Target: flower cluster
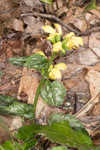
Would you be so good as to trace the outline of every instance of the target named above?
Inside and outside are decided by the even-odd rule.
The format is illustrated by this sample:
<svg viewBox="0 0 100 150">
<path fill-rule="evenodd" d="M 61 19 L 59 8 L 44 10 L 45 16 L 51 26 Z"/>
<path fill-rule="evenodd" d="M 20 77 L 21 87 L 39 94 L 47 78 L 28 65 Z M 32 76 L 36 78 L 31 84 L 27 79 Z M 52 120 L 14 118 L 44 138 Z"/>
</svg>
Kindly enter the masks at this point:
<svg viewBox="0 0 100 150">
<path fill-rule="evenodd" d="M 70 33 L 65 35 L 62 42 L 62 47 L 66 50 L 70 50 L 79 48 L 79 46 L 83 46 L 83 39 L 80 37 L 74 36 L 76 35 L 72 32 L 70 32 Z"/>
<path fill-rule="evenodd" d="M 42 26 L 42 28 L 44 31 L 44 32 L 49 34 L 49 37 L 48 35 L 47 40 L 51 41 L 52 44 L 54 44 L 59 41 L 61 40 L 62 32 L 61 26 L 58 24 L 54 24 L 54 26 L 55 28 L 52 27 L 48 25 Z"/>
<path fill-rule="evenodd" d="M 61 63 L 54 65 L 50 65 L 49 69 L 48 70 L 49 74 L 48 75 L 49 79 L 53 80 L 60 79 L 62 78 L 61 71 L 65 70 L 67 68 L 66 64 L 62 63 Z M 41 51 L 39 51 L 35 54 L 38 54 L 45 57 L 47 56 Z"/>
<path fill-rule="evenodd" d="M 62 78 L 61 71 L 62 70 L 63 71 L 64 69 L 65 71 L 67 67 L 66 64 L 62 63 L 60 63 L 53 66 L 53 65 L 50 66 L 49 71 L 49 78 L 52 80 L 61 79 Z"/>
<path fill-rule="evenodd" d="M 51 58 L 53 55 L 54 54 L 56 54 L 60 52 L 64 54 L 66 54 L 64 53 L 68 50 L 76 49 L 83 45 L 83 39 L 81 37 L 75 36 L 76 35 L 72 32 L 71 32 L 68 34 L 67 34 L 63 37 L 62 29 L 60 25 L 58 24 L 54 24 L 54 27 L 53 27 L 49 25 L 42 26 L 42 28 L 44 31 L 44 32 L 48 34 L 47 40 L 48 40 L 53 44 L 52 47 L 52 54 Z M 52 63 L 49 65 L 48 74 L 49 79 L 53 80 L 60 79 L 62 78 L 61 71 L 66 69 L 67 68 L 66 64 L 62 63 L 61 63 L 54 65 L 53 64 L 53 60 Z M 43 52 L 41 51 L 40 51 L 37 53 L 47 58 Z"/>
<path fill-rule="evenodd" d="M 56 53 L 60 52 L 61 51 L 63 53 L 67 52 L 66 51 L 66 50 L 70 50 L 79 48 L 79 46 L 83 46 L 83 39 L 81 37 L 75 36 L 76 35 L 72 32 L 71 31 L 68 35 L 67 33 L 63 38 L 62 35 L 62 30 L 60 25 L 58 24 L 54 24 L 54 26 L 55 28 L 52 27 L 48 25 L 42 27 L 42 28 L 44 31 L 45 32 L 49 34 L 49 37 L 48 35 L 47 40 L 50 40 L 53 45 L 53 47 L 52 51 Z"/>
</svg>

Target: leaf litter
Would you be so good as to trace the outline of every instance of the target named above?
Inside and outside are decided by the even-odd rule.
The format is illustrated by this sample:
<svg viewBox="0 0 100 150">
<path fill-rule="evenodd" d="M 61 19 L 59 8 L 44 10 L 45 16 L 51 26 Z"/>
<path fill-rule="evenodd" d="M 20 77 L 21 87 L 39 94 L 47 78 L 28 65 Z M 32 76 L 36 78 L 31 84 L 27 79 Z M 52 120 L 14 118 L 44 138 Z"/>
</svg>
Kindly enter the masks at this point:
<svg viewBox="0 0 100 150">
<path fill-rule="evenodd" d="M 72 1 L 67 2 L 65 12 L 60 14 L 60 18 L 64 24 L 68 24 L 76 30 L 83 33 L 93 28 L 94 29 L 98 30 L 97 32 L 94 32 L 89 35 L 83 37 L 85 45 L 81 48 L 75 52 L 70 52 L 63 58 L 59 58 L 55 61 L 58 62 L 62 59 L 62 62 L 66 63 L 68 67 L 67 68 L 66 72 L 63 73 L 63 82 L 67 90 L 67 97 L 65 98 L 64 105 L 59 108 L 53 108 L 49 106 L 43 101 L 40 96 L 39 99 L 36 111 L 36 118 L 40 120 L 40 123 L 45 124 L 47 123 L 48 118 L 52 112 L 75 113 L 76 116 L 85 123 L 87 129 L 87 124 L 91 127 L 91 123 L 85 122 L 86 120 L 82 120 L 83 115 L 87 119 L 88 115 L 96 119 L 100 114 L 100 104 L 99 97 L 100 89 L 99 91 L 100 85 L 100 71 L 99 67 L 100 63 L 99 58 L 100 60 L 99 48 L 100 40 L 99 35 L 99 16 L 100 12 L 97 10 L 90 10 L 84 13 L 84 7 L 82 8 L 78 6 L 72 6 L 72 4 L 75 4 L 75 0 L 70 0 Z M 57 1 L 58 5 L 53 4 L 53 7 L 49 5 L 41 3 L 40 1 L 33 1 L 23 0 L 13 3 L 13 1 L 6 0 L 6 8 L 2 0 L 1 0 L 0 5 L 2 9 L 0 11 L 0 26 L 2 27 L 0 30 L 1 35 L 0 38 L 0 72 L 3 72 L 3 74 L 0 78 L 0 94 L 8 95 L 10 96 L 17 97 L 23 101 L 27 101 L 28 104 L 34 104 L 34 99 L 35 93 L 41 79 L 41 76 L 36 71 L 10 65 L 7 60 L 9 57 L 22 56 L 28 56 L 34 53 L 34 47 L 40 47 L 44 49 L 41 45 L 42 42 L 44 42 L 43 36 L 41 32 L 41 26 L 45 23 L 51 23 L 50 20 L 44 19 L 41 17 L 32 16 L 28 15 L 29 12 L 33 12 L 35 11 L 41 13 L 41 12 L 50 13 L 56 15 L 58 10 L 63 9 L 65 2 L 63 1 Z M 96 136 L 95 131 L 97 134 L 99 133 L 91 128 L 88 131 L 91 136 L 94 135 Z M 67 111 L 65 108 L 68 102 L 72 108 Z M 26 47 L 30 47 L 28 53 L 26 51 Z M 92 99 L 92 104 L 90 109 L 89 106 Z M 66 33 L 65 27 L 62 32 Z M 96 145 L 100 145 L 100 141 L 96 143 L 99 143 Z M 98 119 L 95 121 L 95 125 L 97 125 L 96 122 Z M 11 9 L 13 11 L 7 11 Z M 27 16 L 23 16 L 24 13 Z M 11 18 L 9 22 L 8 18 Z M 49 47 L 48 43 L 46 47 Z M 83 113 L 81 114 L 81 108 Z M 2 139 L 2 136 L 0 136 L 0 139 Z M 98 141 L 100 138 L 97 138 Z M 99 10 L 99 4 L 98 7 Z M 41 38 L 41 44 L 40 42 Z"/>
</svg>

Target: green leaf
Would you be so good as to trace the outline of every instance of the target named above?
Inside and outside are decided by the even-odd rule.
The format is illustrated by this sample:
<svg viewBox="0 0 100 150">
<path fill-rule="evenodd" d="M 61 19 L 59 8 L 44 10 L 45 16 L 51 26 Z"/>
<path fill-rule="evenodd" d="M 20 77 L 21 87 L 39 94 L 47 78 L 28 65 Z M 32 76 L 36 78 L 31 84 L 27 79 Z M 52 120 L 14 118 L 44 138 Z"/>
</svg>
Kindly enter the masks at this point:
<svg viewBox="0 0 100 150">
<path fill-rule="evenodd" d="M 2 77 L 4 73 L 0 71 L 0 79 Z"/>
<path fill-rule="evenodd" d="M 51 141 L 61 144 L 71 147 L 77 148 L 81 146 L 82 145 L 87 146 L 91 146 L 93 145 L 91 140 L 89 136 L 78 130 L 75 130 L 71 128 L 68 122 L 69 121 L 60 121 L 62 122 L 57 123 L 59 122 L 54 122 L 50 125 L 42 126 L 34 124 L 29 126 L 25 126 L 19 129 L 17 136 L 17 139 L 19 136 L 19 138 L 24 140 L 26 139 L 30 139 L 35 136 L 35 135 L 39 133 L 43 134 L 51 140 Z"/>
<path fill-rule="evenodd" d="M 19 129 L 16 135 L 16 139 L 17 138 L 24 141 L 24 142 L 29 141 L 29 140 L 34 138 L 41 130 L 41 126 L 36 124 L 31 124 L 33 125 L 25 125 L 20 128 Z"/>
<path fill-rule="evenodd" d="M 52 0 L 39 0 L 42 2 L 50 4 L 54 1 Z"/>
<path fill-rule="evenodd" d="M 11 115 L 9 114 L 14 115 L 16 115 L 27 118 L 28 119 L 32 119 L 33 117 L 33 105 L 29 104 L 27 104 L 20 102 L 16 99 L 10 96 L 2 95 L 0 95 L 0 114 L 2 114 L 9 115 L 7 114 Z"/>
<path fill-rule="evenodd" d="M 33 148 L 34 148 L 35 144 L 36 144 L 37 140 L 33 140 L 33 139 L 29 141 L 28 141 L 21 145 L 15 141 L 13 139 L 13 143 L 12 141 L 6 141 L 4 144 L 0 145 L 0 150 L 29 150 Z"/>
<path fill-rule="evenodd" d="M 8 60 L 11 64 L 19 66 L 23 66 L 29 56 L 26 56 L 22 57 L 13 57 L 8 59 Z"/>
<path fill-rule="evenodd" d="M 4 150 L 16 150 L 16 148 L 14 144 L 10 141 L 6 141 L 2 146 L 3 146 Z M 21 150 L 23 149 L 18 149 Z"/>
<path fill-rule="evenodd" d="M 73 130 L 70 126 L 68 122 L 69 121 L 62 121 L 58 123 L 56 122 L 53 123 L 49 126 L 47 126 L 43 127 L 42 131 L 47 137 L 53 141 L 58 143 L 67 145 L 68 146 L 77 148 L 81 145 L 87 145 L 92 146 L 92 142 L 90 138 L 90 137 L 83 133 L 82 132 Z"/>
<path fill-rule="evenodd" d="M 14 142 L 12 143 L 11 141 L 7 141 L 2 145 L 0 145 L 0 150 L 24 150 L 23 146 L 17 143 L 18 142 Z"/>
<path fill-rule="evenodd" d="M 28 150 L 33 149 L 34 146 L 36 145 L 37 141 L 36 139 L 30 139 L 30 140 L 26 142 L 23 144 L 24 150 Z"/>
<path fill-rule="evenodd" d="M 48 65 L 48 59 L 44 56 L 37 54 L 33 54 L 32 56 L 28 57 L 26 63 L 24 65 L 25 67 L 32 68 L 36 69 L 40 71 Z"/>
<path fill-rule="evenodd" d="M 83 145 L 81 146 L 80 146 L 78 150 L 100 150 L 100 147 L 96 146 L 98 147 L 94 146 L 87 146 Z"/>
<path fill-rule="evenodd" d="M 66 96 L 66 90 L 62 83 L 61 83 L 57 81 L 53 81 L 53 82 L 48 81 L 46 82 L 45 83 L 44 88 L 41 89 L 41 94 L 40 94 L 44 101 L 50 105 L 53 106 L 57 106 L 62 105 L 64 101 L 64 97 Z"/>
<path fill-rule="evenodd" d="M 71 49 L 67 46 L 66 42 L 67 44 L 67 40 L 65 38 L 62 42 L 62 48 L 66 51 Z"/>
<path fill-rule="evenodd" d="M 28 104 L 16 102 L 15 102 L 8 107 L 5 109 L 11 114 L 16 115 L 27 118 L 28 119 L 32 119 L 33 117 L 33 106 Z"/>
<path fill-rule="evenodd" d="M 49 35 L 48 40 L 53 44 L 54 44 L 60 41 L 61 39 L 61 35 L 59 34 L 55 34 L 50 36 Z"/>
<path fill-rule="evenodd" d="M 69 150 L 64 146 L 58 146 L 54 147 L 48 150 Z"/>
<path fill-rule="evenodd" d="M 0 150 L 5 150 L 3 147 L 3 146 L 0 145 Z"/>
<path fill-rule="evenodd" d="M 92 9 L 96 9 L 96 0 L 91 0 L 91 1 L 87 6 L 85 9 L 85 11 L 91 10 Z"/>
<path fill-rule="evenodd" d="M 10 96 L 4 95 L 0 95 L 0 105 L 7 106 L 11 104 L 18 99 L 15 98 Z"/>
<path fill-rule="evenodd" d="M 49 118 L 48 121 L 49 124 L 52 124 L 54 122 L 58 122 L 59 124 L 59 122 L 64 120 L 68 121 L 71 128 L 75 130 L 80 130 L 78 131 L 85 132 L 83 133 L 88 135 L 88 133 L 85 129 L 85 128 L 81 122 L 79 122 L 81 121 L 77 119 L 72 115 L 68 114 L 66 115 L 62 113 L 52 113 Z"/>
</svg>

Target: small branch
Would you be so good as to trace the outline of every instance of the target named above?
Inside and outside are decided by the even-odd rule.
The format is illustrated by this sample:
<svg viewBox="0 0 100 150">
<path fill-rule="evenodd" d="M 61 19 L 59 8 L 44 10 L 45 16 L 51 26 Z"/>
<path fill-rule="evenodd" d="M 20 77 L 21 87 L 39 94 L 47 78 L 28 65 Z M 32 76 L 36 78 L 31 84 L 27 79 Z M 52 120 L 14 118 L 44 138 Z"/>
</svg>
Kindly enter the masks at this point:
<svg viewBox="0 0 100 150">
<path fill-rule="evenodd" d="M 74 29 L 70 26 L 68 24 L 64 24 L 59 18 L 55 16 L 50 14 L 46 14 L 35 12 L 32 13 L 22 14 L 21 15 L 22 17 L 27 16 L 33 16 L 38 17 L 36 16 L 44 18 L 55 21 L 56 22 L 63 26 L 68 32 L 68 30 L 72 32 L 73 32 L 78 35 L 82 34 L 78 31 Z"/>
<path fill-rule="evenodd" d="M 90 109 L 100 100 L 98 99 L 100 95 L 100 92 L 95 95 L 97 96 L 95 96 L 89 100 L 89 102 L 85 105 L 83 106 L 81 110 L 78 111 L 80 112 L 78 112 L 74 115 L 75 117 L 80 119 L 81 117 L 85 116 Z"/>
<path fill-rule="evenodd" d="M 85 32 L 80 32 L 73 28 L 69 25 L 68 24 L 64 24 L 62 20 L 61 20 L 57 17 L 53 15 L 49 14 L 40 13 L 36 12 L 31 13 L 21 14 L 22 17 L 27 16 L 33 16 L 38 17 L 36 16 L 40 17 L 51 20 L 53 20 L 53 21 L 58 23 L 64 27 L 66 31 L 67 30 L 68 31 L 69 29 L 70 32 L 74 32 L 76 35 L 81 36 L 85 36 L 89 35 L 93 32 L 99 32 L 100 30 L 100 26 L 99 26 L 96 28 L 94 27 L 90 29 Z"/>
</svg>

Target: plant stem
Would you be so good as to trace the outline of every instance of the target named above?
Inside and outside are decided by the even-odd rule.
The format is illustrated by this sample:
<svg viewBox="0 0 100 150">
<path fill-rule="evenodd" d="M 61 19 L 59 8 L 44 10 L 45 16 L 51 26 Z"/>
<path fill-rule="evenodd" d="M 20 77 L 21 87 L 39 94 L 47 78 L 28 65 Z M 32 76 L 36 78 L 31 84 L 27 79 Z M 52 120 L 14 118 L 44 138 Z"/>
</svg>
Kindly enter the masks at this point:
<svg viewBox="0 0 100 150">
<path fill-rule="evenodd" d="M 53 53 L 53 54 L 50 59 L 49 62 L 49 66 L 52 64 L 54 59 L 55 59 L 56 55 L 56 53 Z"/>
<path fill-rule="evenodd" d="M 43 86 L 45 80 L 42 76 L 42 80 L 41 80 L 39 85 L 36 91 L 36 94 L 34 100 L 33 108 L 34 114 L 34 119 L 35 117 L 36 109 L 37 101 L 38 103 L 38 98 L 40 94 L 41 87 Z"/>
<path fill-rule="evenodd" d="M 39 85 L 36 91 L 36 94 L 34 100 L 33 108 L 34 114 L 34 119 L 35 117 L 36 109 L 37 101 L 38 103 L 38 98 L 40 94 L 41 87 L 42 87 L 45 81 L 45 79 L 42 75 L 42 80 L 41 80 Z M 48 68 L 50 66 L 55 58 L 56 54 L 53 54 L 50 59 L 49 61 L 49 65 Z"/>
</svg>

